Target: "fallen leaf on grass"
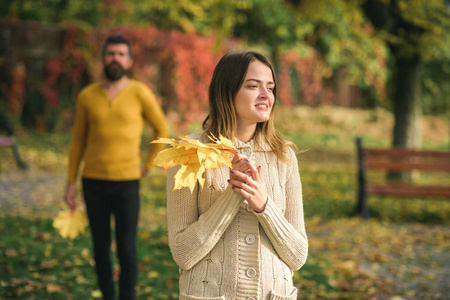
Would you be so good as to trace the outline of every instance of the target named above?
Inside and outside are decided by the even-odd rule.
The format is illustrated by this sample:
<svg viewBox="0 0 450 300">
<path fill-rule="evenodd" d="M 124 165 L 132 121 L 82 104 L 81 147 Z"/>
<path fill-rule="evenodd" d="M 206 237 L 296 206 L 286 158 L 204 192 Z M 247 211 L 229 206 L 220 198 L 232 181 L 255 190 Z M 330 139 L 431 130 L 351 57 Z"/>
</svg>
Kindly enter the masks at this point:
<svg viewBox="0 0 450 300">
<path fill-rule="evenodd" d="M 49 260 L 41 262 L 40 267 L 42 269 L 51 269 L 57 265 L 57 263 L 56 259 L 52 259 L 50 260 Z"/>
<path fill-rule="evenodd" d="M 91 292 L 91 294 L 92 298 L 101 298 L 102 296 L 102 292 L 99 290 L 95 290 Z"/>
<path fill-rule="evenodd" d="M 145 242 L 150 240 L 150 237 L 151 235 L 149 230 L 140 230 L 138 234 L 141 239 L 141 240 Z"/>
<path fill-rule="evenodd" d="M 159 275 L 159 273 L 153 270 L 154 271 L 150 271 L 147 275 L 147 278 L 157 278 Z"/>
<path fill-rule="evenodd" d="M 50 239 L 51 238 L 51 234 L 48 232 L 39 232 L 36 236 L 37 239 L 41 241 L 46 241 Z"/>
<path fill-rule="evenodd" d="M 53 223 L 53 227 L 59 231 L 60 235 L 64 238 L 70 238 L 72 239 L 76 237 L 81 233 L 83 233 L 86 225 L 86 217 L 82 214 L 78 212 L 62 211 L 55 218 Z"/>
<path fill-rule="evenodd" d="M 61 292 L 62 290 L 60 286 L 53 284 L 47 284 L 46 287 L 47 292 L 52 293 Z"/>
<path fill-rule="evenodd" d="M 11 257 L 16 257 L 18 254 L 16 250 L 14 249 L 9 248 L 9 250 L 8 248 L 5 252 L 6 256 Z"/>
<path fill-rule="evenodd" d="M 169 288 L 173 288 L 175 284 L 173 280 L 167 280 L 166 282 L 166 286 Z"/>
<path fill-rule="evenodd" d="M 90 249 L 86 248 L 84 248 L 81 252 L 81 256 L 84 258 L 89 258 L 90 256 Z"/>
</svg>

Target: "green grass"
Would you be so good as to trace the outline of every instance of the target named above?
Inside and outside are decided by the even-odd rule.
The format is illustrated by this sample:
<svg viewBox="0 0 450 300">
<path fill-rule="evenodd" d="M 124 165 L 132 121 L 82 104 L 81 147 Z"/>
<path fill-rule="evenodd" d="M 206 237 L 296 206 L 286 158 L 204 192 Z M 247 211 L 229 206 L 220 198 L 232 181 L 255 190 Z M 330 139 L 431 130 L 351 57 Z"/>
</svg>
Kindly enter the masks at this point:
<svg viewBox="0 0 450 300">
<path fill-rule="evenodd" d="M 52 220 L 48 218 L 33 218 L 22 216 L 0 218 L 0 234 L 2 238 L 0 244 L 0 271 L 2 275 L 0 299 L 89 299 L 98 294 L 95 275 L 93 271 L 90 238 L 88 232 L 73 240 L 67 240 L 60 237 L 52 227 Z M 139 251 L 139 283 L 137 289 L 140 299 L 145 299 L 153 297 L 157 299 L 177 299 L 177 267 L 171 258 L 167 243 L 166 230 L 164 226 L 159 226 L 148 230 L 141 227 L 137 244 Z M 115 270 L 118 270 L 117 260 L 115 259 Z"/>
</svg>

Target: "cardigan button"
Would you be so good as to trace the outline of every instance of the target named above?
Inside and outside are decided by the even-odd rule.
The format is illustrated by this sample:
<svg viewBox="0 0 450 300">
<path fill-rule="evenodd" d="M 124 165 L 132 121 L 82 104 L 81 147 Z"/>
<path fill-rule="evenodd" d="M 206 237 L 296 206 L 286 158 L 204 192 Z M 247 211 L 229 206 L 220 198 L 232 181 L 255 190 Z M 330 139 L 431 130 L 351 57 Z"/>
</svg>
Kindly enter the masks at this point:
<svg viewBox="0 0 450 300">
<path fill-rule="evenodd" d="M 245 147 L 241 149 L 241 153 L 242 153 L 247 156 L 249 156 L 251 153 L 251 148 L 249 147 Z"/>
<path fill-rule="evenodd" d="M 250 245 L 254 243 L 256 239 L 254 235 L 252 234 L 248 234 L 245 239 L 248 245 L 249 243 Z"/>
<path fill-rule="evenodd" d="M 246 275 L 250 278 L 252 278 L 256 276 L 256 270 L 253 268 L 248 268 L 246 272 Z"/>
</svg>

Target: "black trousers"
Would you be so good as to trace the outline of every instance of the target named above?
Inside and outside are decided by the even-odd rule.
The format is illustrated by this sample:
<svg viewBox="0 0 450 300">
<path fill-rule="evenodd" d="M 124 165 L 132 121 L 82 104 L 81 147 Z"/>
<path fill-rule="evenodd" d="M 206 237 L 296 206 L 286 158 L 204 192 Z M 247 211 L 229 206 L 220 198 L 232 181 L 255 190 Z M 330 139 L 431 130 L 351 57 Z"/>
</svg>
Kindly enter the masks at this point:
<svg viewBox="0 0 450 300">
<path fill-rule="evenodd" d="M 119 300 L 135 299 L 135 288 L 137 280 L 136 238 L 139 209 L 139 180 L 123 181 L 112 181 L 82 178 L 83 192 L 93 241 L 94 257 L 96 265 L 96 271 L 100 288 L 103 294 L 104 300 L 115 300 L 115 293 L 112 266 L 110 254 L 111 242 L 111 215 L 114 215 L 115 221 L 115 226 L 117 251 L 120 267 L 119 292 Z"/>
</svg>

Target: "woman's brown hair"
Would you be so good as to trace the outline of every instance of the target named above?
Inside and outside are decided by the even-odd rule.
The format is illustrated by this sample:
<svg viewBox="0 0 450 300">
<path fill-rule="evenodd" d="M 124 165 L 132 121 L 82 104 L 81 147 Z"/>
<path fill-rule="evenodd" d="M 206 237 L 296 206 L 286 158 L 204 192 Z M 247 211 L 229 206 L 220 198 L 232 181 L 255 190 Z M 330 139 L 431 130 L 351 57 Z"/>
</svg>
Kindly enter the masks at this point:
<svg viewBox="0 0 450 300">
<path fill-rule="evenodd" d="M 256 52 L 239 52 L 237 53 L 229 53 L 223 56 L 216 66 L 211 81 L 209 88 L 209 106 L 210 110 L 209 114 L 204 121 L 202 126 L 204 131 L 203 139 L 207 139 L 207 136 L 211 134 L 217 137 L 221 135 L 229 139 L 234 139 L 237 126 L 236 113 L 234 106 L 234 100 L 237 93 L 243 84 L 249 64 L 254 61 L 259 61 L 268 66 L 272 72 L 273 80 L 275 84 L 273 91 L 274 97 L 274 103 L 269 120 L 265 122 L 257 123 L 256 130 L 254 138 L 263 137 L 277 157 L 282 160 L 285 160 L 288 143 L 274 128 L 274 122 L 273 118 L 276 101 L 276 79 L 274 70 L 270 61 L 264 56 Z"/>
</svg>

